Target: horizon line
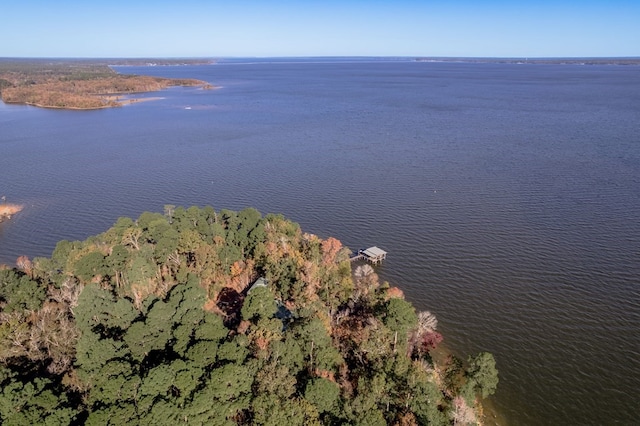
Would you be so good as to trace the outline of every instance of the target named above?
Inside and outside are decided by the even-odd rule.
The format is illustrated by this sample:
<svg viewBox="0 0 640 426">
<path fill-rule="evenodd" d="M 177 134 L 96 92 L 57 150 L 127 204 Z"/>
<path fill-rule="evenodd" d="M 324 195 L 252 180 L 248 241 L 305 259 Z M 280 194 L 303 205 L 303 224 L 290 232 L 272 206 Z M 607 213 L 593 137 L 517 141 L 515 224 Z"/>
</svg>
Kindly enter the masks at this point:
<svg viewBox="0 0 640 426">
<path fill-rule="evenodd" d="M 129 60 L 142 59 L 169 59 L 173 60 L 188 59 L 192 60 L 235 59 L 268 59 L 272 58 L 279 59 L 287 59 L 296 58 L 300 59 L 315 58 L 369 58 L 392 59 L 472 59 L 480 60 L 485 59 L 518 60 L 560 60 L 565 59 L 578 60 L 582 59 L 597 60 L 617 59 L 636 60 L 640 60 L 640 55 L 636 56 L 445 56 L 423 55 L 283 55 L 265 56 L 261 55 L 217 56 L 154 56 L 149 56 L 0 56 L 0 60 L 13 59 L 72 59 L 81 60 L 104 59 L 125 59 Z"/>
</svg>

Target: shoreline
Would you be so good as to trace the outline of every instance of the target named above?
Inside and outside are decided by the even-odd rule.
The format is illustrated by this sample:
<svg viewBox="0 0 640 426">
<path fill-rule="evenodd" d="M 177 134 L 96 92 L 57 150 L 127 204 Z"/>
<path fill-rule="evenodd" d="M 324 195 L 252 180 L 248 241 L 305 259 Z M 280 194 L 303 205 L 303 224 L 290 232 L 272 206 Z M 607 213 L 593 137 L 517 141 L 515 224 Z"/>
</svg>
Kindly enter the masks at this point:
<svg viewBox="0 0 640 426">
<path fill-rule="evenodd" d="M 166 98 L 158 96 L 146 98 L 126 99 L 125 100 L 117 99 L 120 96 L 115 96 L 114 99 L 108 99 L 108 101 L 117 103 L 117 105 L 107 105 L 91 107 L 69 107 L 53 106 L 28 102 L 10 102 L 2 101 L 8 105 L 24 105 L 47 109 L 65 110 L 84 111 L 98 110 L 125 106 L 142 102 L 162 100 Z M 140 92 L 143 93 L 153 93 L 151 92 Z"/>
<path fill-rule="evenodd" d="M 25 105 L 50 109 L 85 110 L 94 110 L 117 107 L 139 102 L 144 99 L 121 99 L 128 95 L 143 94 L 162 91 L 171 87 L 192 87 L 204 90 L 211 90 L 219 88 L 206 81 L 188 78 L 169 78 L 144 75 L 134 75 L 122 74 L 98 61 L 94 62 L 90 61 L 79 64 L 69 61 L 56 62 L 20 61 L 0 62 L 0 97 L 5 104 Z"/>
<path fill-rule="evenodd" d="M 495 394 L 484 399 L 478 399 L 474 408 L 474 412 L 479 417 L 476 419 L 478 426 L 503 426 L 508 425 L 506 418 L 500 412 L 495 405 L 494 400 Z M 446 359 L 450 356 L 458 356 L 446 345 L 446 341 L 441 343 L 429 353 L 432 357 L 435 367 L 441 370 L 446 363 Z M 466 362 L 466 360 L 460 358 L 461 361 Z M 440 374 L 441 372 L 436 373 Z"/>
<path fill-rule="evenodd" d="M 84 110 L 97 110 L 111 108 L 115 108 L 142 102 L 163 99 L 161 96 L 156 96 L 147 98 L 125 99 L 120 99 L 121 97 L 149 93 L 160 92 L 171 87 L 198 87 L 202 90 L 213 90 L 221 88 L 203 81 L 196 84 L 168 84 L 158 89 L 155 88 L 147 91 L 143 90 L 139 90 L 131 92 L 118 92 L 88 95 L 88 97 L 97 100 L 104 100 L 106 104 L 86 106 L 75 106 L 71 105 L 67 106 L 49 105 L 44 103 L 25 101 L 18 101 L 1 99 L 6 105 L 25 105 L 48 109 L 71 110 L 75 110 L 79 111 Z"/>
</svg>

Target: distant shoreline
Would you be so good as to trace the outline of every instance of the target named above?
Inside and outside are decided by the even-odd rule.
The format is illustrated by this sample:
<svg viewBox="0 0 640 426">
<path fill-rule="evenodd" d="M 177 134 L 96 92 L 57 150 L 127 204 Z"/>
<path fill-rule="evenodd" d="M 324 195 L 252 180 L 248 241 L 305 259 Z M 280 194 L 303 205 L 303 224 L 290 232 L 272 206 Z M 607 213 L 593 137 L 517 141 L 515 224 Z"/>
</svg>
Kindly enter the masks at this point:
<svg viewBox="0 0 640 426">
<path fill-rule="evenodd" d="M 96 110 L 123 106 L 144 101 L 144 99 L 134 99 L 122 100 L 121 95 L 157 92 L 174 86 L 197 87 L 207 90 L 217 88 L 207 82 L 194 79 L 174 79 L 141 75 L 120 74 L 114 67 L 141 67 L 207 65 L 236 61 L 243 58 L 199 59 L 158 59 L 148 58 L 124 59 L 106 58 L 102 59 L 0 58 L 0 97 L 4 103 L 26 105 L 49 109 L 78 110 Z M 278 61 L 287 60 L 304 62 L 316 60 L 323 61 L 375 61 L 385 62 L 394 61 L 426 63 L 510 64 L 517 65 L 565 65 L 636 66 L 640 65 L 640 57 L 544 58 L 456 57 L 376 57 L 354 56 L 352 57 L 316 57 L 260 58 Z"/>
<path fill-rule="evenodd" d="M 40 104 L 32 103 L 22 103 L 4 102 L 10 104 L 16 104 L 32 106 L 47 109 L 56 109 L 69 110 L 86 111 L 104 109 L 113 108 L 113 105 L 107 105 L 91 107 L 86 107 L 52 106 Z M 155 97 L 141 98 L 121 100 L 118 96 L 111 96 L 109 95 L 104 98 L 113 98 L 112 101 L 117 103 L 116 107 L 124 106 L 142 102 L 154 101 L 164 99 L 163 97 Z M 140 93 L 150 93 L 148 92 L 137 92 Z"/>
<path fill-rule="evenodd" d="M 415 62 L 435 62 L 478 63 L 515 64 L 537 64 L 560 65 L 640 65 L 640 57 L 630 57 L 626 58 L 622 57 L 600 58 L 512 58 L 489 58 L 443 57 L 416 57 Z"/>
<path fill-rule="evenodd" d="M 197 87 L 206 90 L 215 88 L 211 83 L 194 79 L 176 79 L 139 75 L 131 75 L 121 74 L 111 68 L 112 65 L 137 65 L 141 64 L 167 66 L 171 65 L 204 64 L 203 61 L 186 62 L 182 60 L 175 62 L 168 61 L 148 62 L 150 60 L 135 60 L 127 61 L 109 60 L 110 66 L 103 60 L 90 61 L 88 60 L 0 59 L 0 96 L 5 104 L 20 104 L 52 109 L 83 110 L 92 110 L 124 106 L 142 101 L 141 99 L 122 100 L 119 96 L 162 91 L 170 86 Z"/>
</svg>

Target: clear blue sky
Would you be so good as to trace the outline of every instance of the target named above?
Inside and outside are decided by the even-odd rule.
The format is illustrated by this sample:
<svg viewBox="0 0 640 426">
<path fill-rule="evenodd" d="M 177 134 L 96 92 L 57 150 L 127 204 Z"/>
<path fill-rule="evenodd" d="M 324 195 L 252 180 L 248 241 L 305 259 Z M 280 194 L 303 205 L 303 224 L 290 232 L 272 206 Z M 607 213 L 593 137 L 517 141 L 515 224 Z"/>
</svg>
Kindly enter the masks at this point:
<svg viewBox="0 0 640 426">
<path fill-rule="evenodd" d="M 0 9 L 2 16 L 0 27 L 0 57 L 208 57 L 249 56 L 454 56 L 477 57 L 573 57 L 640 56 L 640 0 L 476 0 L 421 0 L 307 0 L 209 0 L 109 0 L 3 0 Z"/>
</svg>

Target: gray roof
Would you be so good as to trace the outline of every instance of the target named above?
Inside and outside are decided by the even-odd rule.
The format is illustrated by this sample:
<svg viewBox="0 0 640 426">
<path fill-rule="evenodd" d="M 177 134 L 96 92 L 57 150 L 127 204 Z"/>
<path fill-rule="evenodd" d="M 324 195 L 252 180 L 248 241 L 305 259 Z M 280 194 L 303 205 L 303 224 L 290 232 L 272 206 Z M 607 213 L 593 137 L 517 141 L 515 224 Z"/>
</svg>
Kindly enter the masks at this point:
<svg viewBox="0 0 640 426">
<path fill-rule="evenodd" d="M 376 246 L 374 246 L 362 251 L 362 253 L 369 257 L 379 257 L 384 256 L 388 253 L 387 252 L 381 249 Z"/>
<path fill-rule="evenodd" d="M 264 277 L 260 277 L 252 284 L 247 293 L 251 292 L 254 288 L 261 287 L 267 287 L 267 282 L 265 278 Z"/>
</svg>

